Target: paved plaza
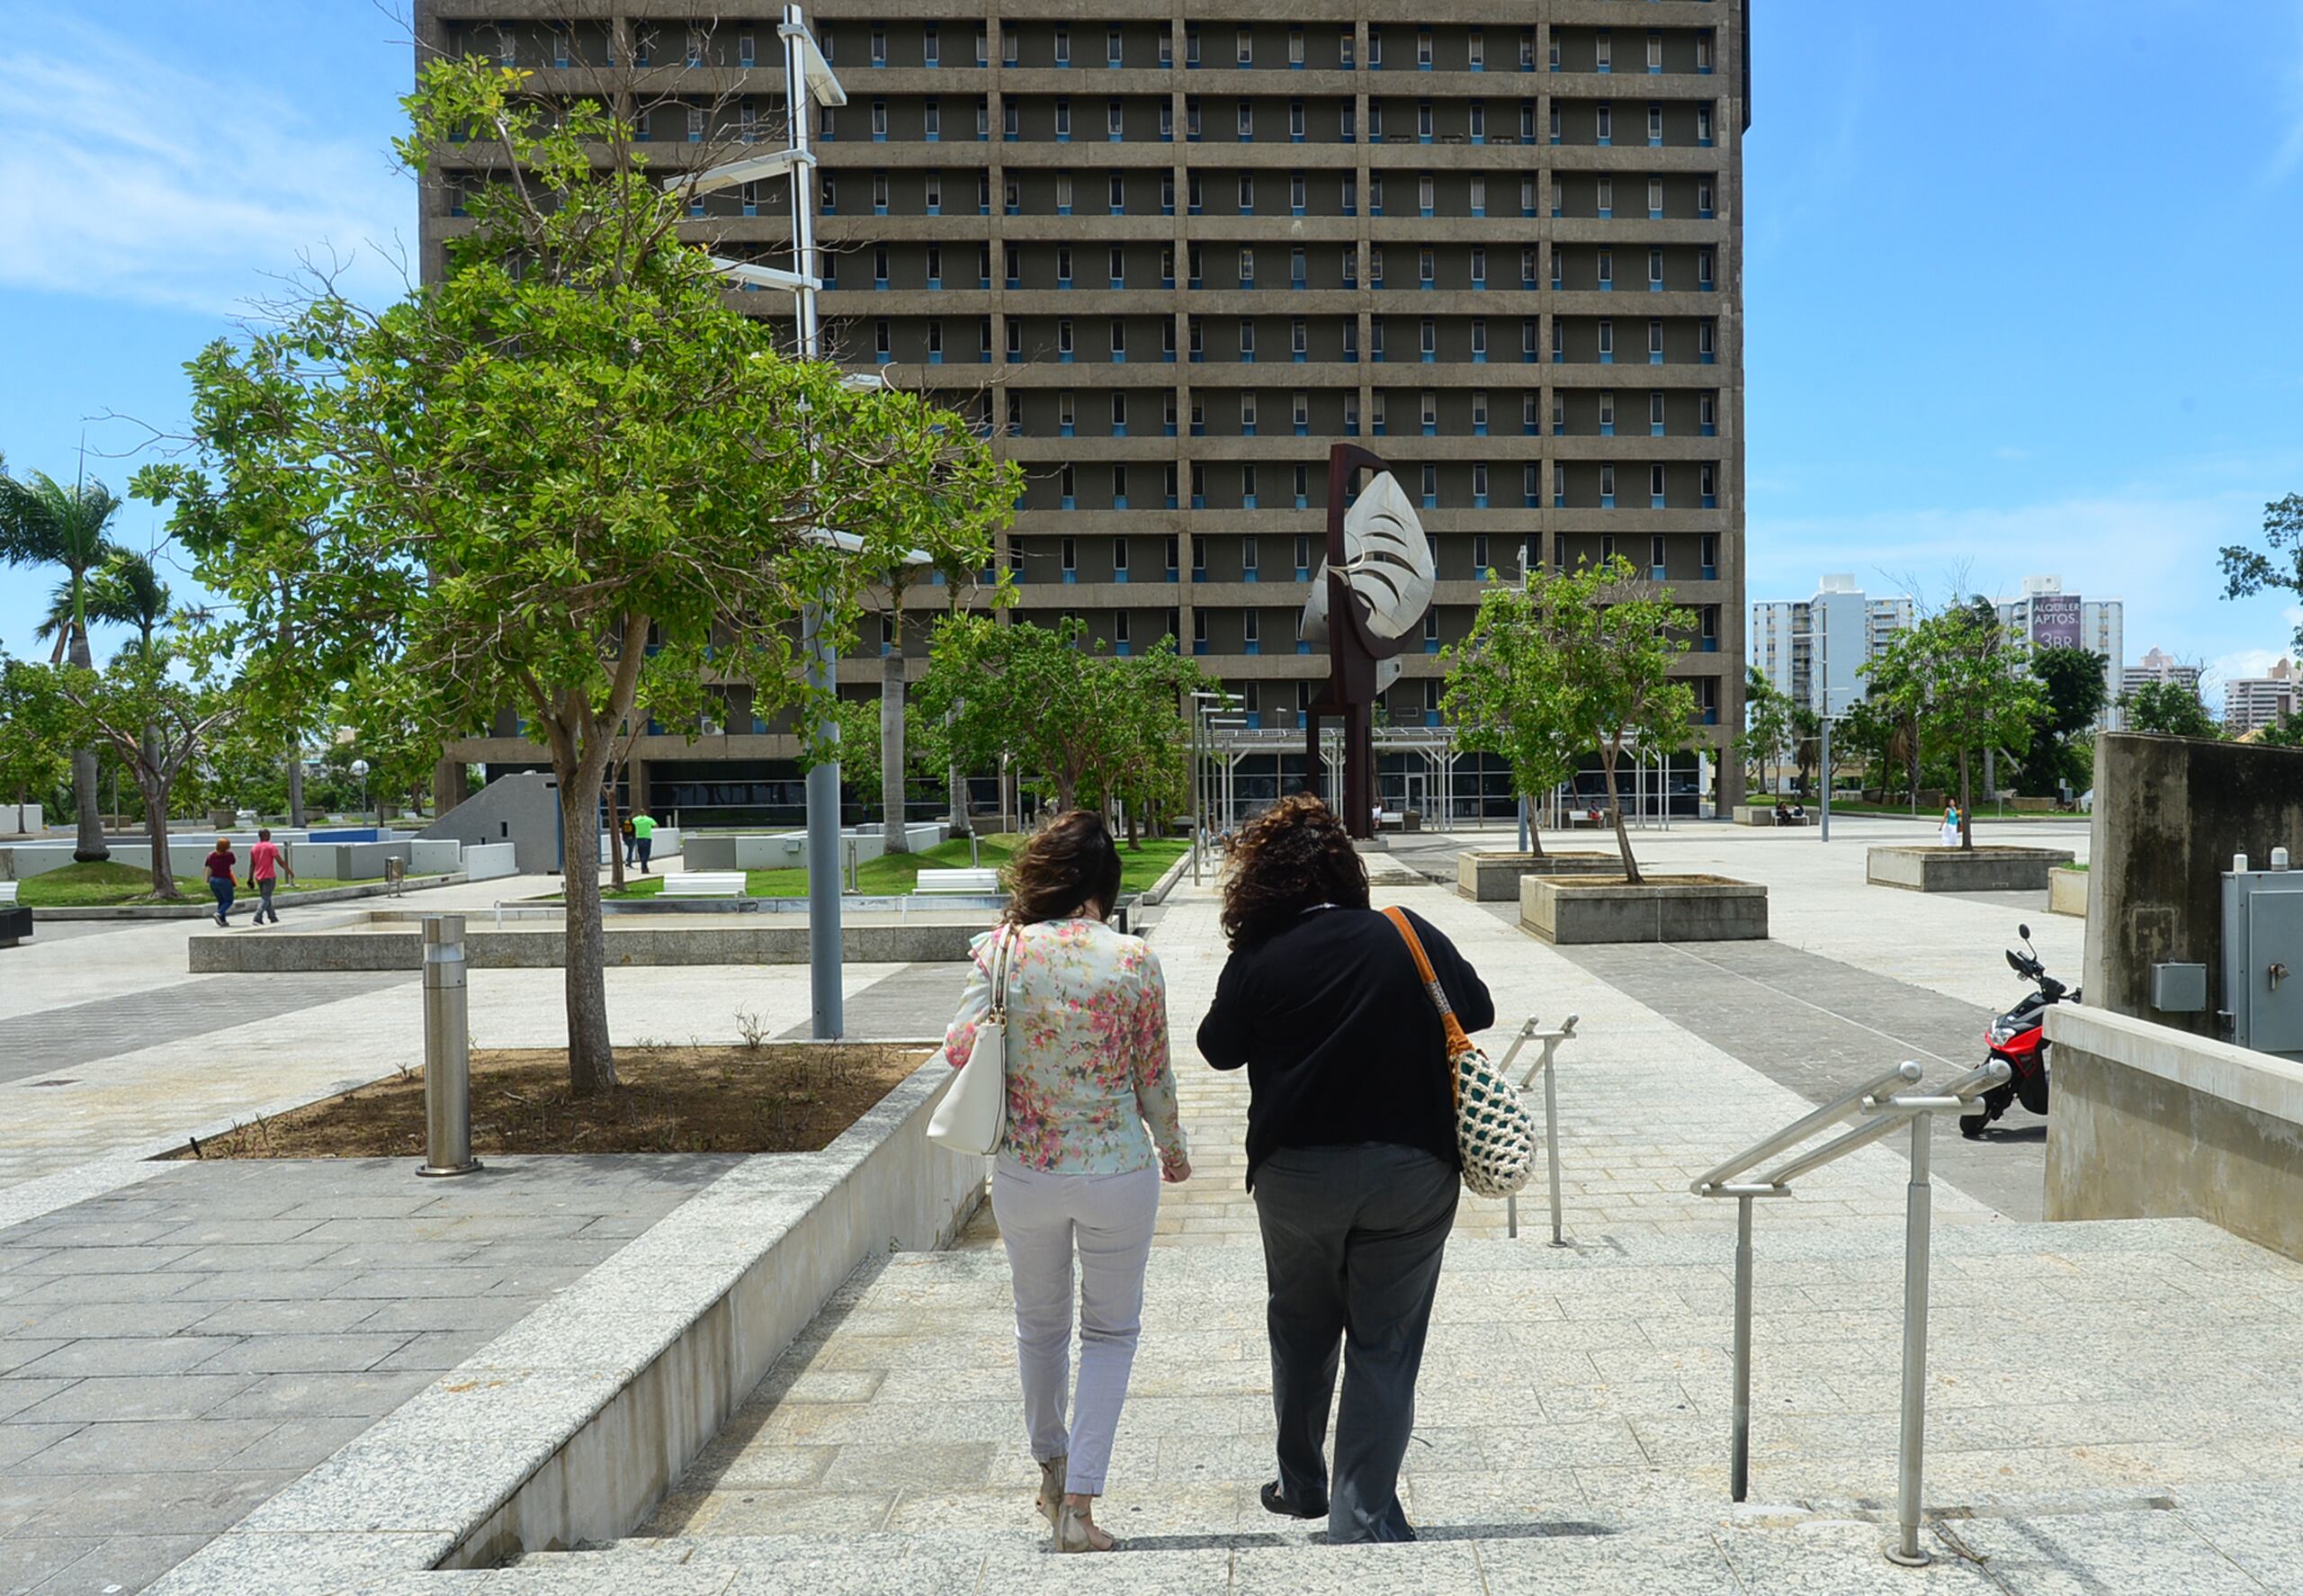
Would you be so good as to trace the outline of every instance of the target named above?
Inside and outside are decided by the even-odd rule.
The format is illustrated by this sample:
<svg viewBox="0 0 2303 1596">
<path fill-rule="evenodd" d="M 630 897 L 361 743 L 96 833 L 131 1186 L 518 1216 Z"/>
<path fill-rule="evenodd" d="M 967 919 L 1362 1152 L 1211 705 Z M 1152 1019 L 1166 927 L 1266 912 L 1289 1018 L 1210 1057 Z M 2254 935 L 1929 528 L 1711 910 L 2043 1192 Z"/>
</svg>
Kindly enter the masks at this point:
<svg viewBox="0 0 2303 1596">
<path fill-rule="evenodd" d="M 2000 956 L 2026 917 L 2049 968 L 2077 980 L 2084 927 L 2003 894 L 1947 900 L 1865 885 L 1862 846 L 1922 837 L 1925 822 L 1839 821 L 1833 838 L 1689 824 L 1634 838 L 1653 871 L 1715 871 L 1769 883 L 1774 938 L 1766 944 L 1555 950 L 1419 875 L 1450 873 L 1456 845 L 1508 847 L 1507 832 L 1398 838 L 1378 892 L 1440 923 L 1491 982 L 1502 1022 L 1582 1016 L 1560 1061 L 1567 1247 L 1550 1247 L 1539 1190 L 1507 1240 L 1502 1204 L 1466 1200 L 1450 1251 L 1404 1491 L 1425 1538 L 1412 1548 L 1331 1548 L 1254 1503 L 1269 1466 L 1259 1242 L 1241 1175 L 1245 1080 L 1204 1069 L 1189 1044 L 1223 958 L 1212 892 L 1180 889 L 1151 932 L 1166 970 L 1196 1179 L 1165 1193 L 1138 1372 L 1103 1517 L 1134 1548 L 1115 1560 L 1046 1558 L 1017 1414 L 1004 1262 L 985 1215 L 950 1252 L 883 1255 L 861 1268 L 643 1526 L 615 1547 L 534 1555 L 504 1572 L 393 1575 L 375 1592 L 1319 1591 L 2070 1592 L 2283 1590 L 2303 1477 L 2303 1269 L 2198 1222 L 2038 1224 L 2039 1143 L 2023 1125 L 1979 1147 L 1940 1126 L 1928 1493 L 1934 1567 L 1905 1574 L 1877 1557 L 1893 1511 L 1904 1162 L 1890 1143 L 1823 1170 L 1760 1213 L 1752 1507 L 1727 1503 L 1726 1373 L 1733 1209 L 1689 1196 L 1689 1176 L 1883 1064 L 1913 1056 L 1937 1080 L 1977 1062 L 1982 1019 L 2021 991 Z M 139 1161 L 190 1133 L 418 1062 L 416 982 L 385 976 L 189 977 L 183 924 L 111 929 L 13 950 L 0 1010 L 0 1191 L 1 1592 L 134 1592 L 650 1224 L 730 1161 L 520 1160 L 480 1182 L 423 1183 L 384 1163 L 157 1165 Z M 739 1009 L 779 1036 L 805 1033 L 806 971 L 791 967 L 611 970 L 609 1008 L 619 1040 L 729 1040 Z M 851 967 L 845 984 L 856 1035 L 933 1035 L 949 1012 L 957 970 L 934 965 Z M 472 1030 L 481 1046 L 556 1040 L 560 975 L 550 970 L 475 972 Z M 2004 830 L 2082 852 L 2083 828 L 2036 821 Z M 490 884 L 428 893 L 415 907 L 482 910 Z"/>
</svg>

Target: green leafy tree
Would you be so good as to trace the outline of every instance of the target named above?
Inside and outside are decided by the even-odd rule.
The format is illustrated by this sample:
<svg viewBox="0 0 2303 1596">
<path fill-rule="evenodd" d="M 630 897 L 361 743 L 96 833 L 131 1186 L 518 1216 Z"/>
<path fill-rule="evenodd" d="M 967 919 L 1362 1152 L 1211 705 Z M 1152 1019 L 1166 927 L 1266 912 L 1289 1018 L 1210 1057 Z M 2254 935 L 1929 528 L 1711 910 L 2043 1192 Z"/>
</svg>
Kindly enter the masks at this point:
<svg viewBox="0 0 2303 1596">
<path fill-rule="evenodd" d="M 1470 631 L 1464 639 L 1441 651 L 1445 683 L 1440 704 L 1460 749 L 1501 758 L 1510 770 L 1514 799 L 1541 802 L 1574 776 L 1581 751 L 1580 728 L 1566 712 L 1570 700 L 1555 676 L 1561 663 L 1531 589 L 1516 584 L 1487 587 Z M 1528 827 L 1532 853 L 1543 856 L 1539 828 Z"/>
<path fill-rule="evenodd" d="M 40 668 L 27 661 L 0 658 L 0 801 L 12 810 L 0 829 L 22 831 L 25 804 L 44 801 L 49 794 L 67 780 L 71 766 L 68 723 L 58 712 L 61 703 Z"/>
<path fill-rule="evenodd" d="M 2154 680 L 2143 683 L 2119 698 L 2128 730 L 2138 732 L 2218 740 L 2224 736 L 2223 728 L 2207 711 L 2194 686 L 2179 681 Z"/>
<path fill-rule="evenodd" d="M 1745 704 L 1747 725 L 1736 742 L 1737 749 L 1749 764 L 1757 767 L 1758 780 L 1753 784 L 1762 792 L 1772 792 L 1771 772 L 1788 758 L 1794 740 L 1793 713 L 1795 705 L 1790 696 L 1780 690 L 1758 668 L 1747 668 Z"/>
<path fill-rule="evenodd" d="M 76 669 L 94 668 L 88 637 L 90 578 L 118 551 L 109 539 L 109 529 L 122 502 L 101 483 L 79 480 L 68 489 L 39 471 L 21 479 L 0 472 L 0 565 L 62 567 L 69 596 L 69 625 L 60 652 Z M 97 794 L 97 758 L 93 745 L 76 748 L 71 755 L 77 833 L 75 858 L 85 863 L 108 860 Z"/>
<path fill-rule="evenodd" d="M 2047 710 L 2037 729 L 2032 749 L 2022 761 L 2018 790 L 2033 796 L 2054 796 L 2066 782 L 2077 788 L 2087 785 L 2092 767 L 2092 742 L 2088 743 L 2086 767 L 2082 769 L 2080 741 L 2091 731 L 2110 699 L 2105 672 L 2106 656 L 2078 647 L 2036 647 L 2030 655 L 2030 669 L 2043 689 Z"/>
<path fill-rule="evenodd" d="M 2050 712 L 2046 692 L 2029 670 L 2028 652 L 2012 638 L 1990 601 L 1977 597 L 1926 616 L 1891 641 L 1873 676 L 1871 690 L 1916 723 L 1924 740 L 1953 759 L 1957 776 L 1962 848 L 1972 850 L 1973 765 L 1988 750 L 2021 758 L 2030 749 L 2037 728 Z"/>
<path fill-rule="evenodd" d="M 59 712 L 78 739 L 104 743 L 121 761 L 141 796 L 151 860 L 154 896 L 168 901 L 180 901 L 169 860 L 167 822 L 175 785 L 232 722 L 241 710 L 238 695 L 189 676 L 166 638 L 150 645 L 121 649 L 101 671 L 72 665 L 53 668 L 53 690 L 62 702 Z"/>
<path fill-rule="evenodd" d="M 522 75 L 468 59 L 423 68 L 399 154 L 416 171 L 465 134 L 505 153 L 512 176 L 469 201 L 473 230 L 453 240 L 446 277 L 373 314 L 327 291 L 243 346 L 213 345 L 192 363 L 200 462 L 147 479 L 151 496 L 173 502 L 202 582 L 234 605 L 237 647 L 293 677 L 315 701 L 366 663 L 420 679 L 445 723 L 470 729 L 517 704 L 558 776 L 566 876 L 566 997 L 571 1090 L 591 1096 L 616 1084 L 605 1001 L 599 877 L 593 868 L 602 780 L 637 706 L 649 644 L 750 684 L 762 708 L 805 701 L 798 619 L 813 605 L 835 646 L 851 640 L 863 581 L 914 547 L 980 564 L 1017 498 L 1019 480 L 959 417 L 901 391 L 849 386 L 832 364 L 786 358 L 771 327 L 732 309 L 709 258 L 677 237 L 686 205 L 647 175 L 628 127 L 590 100 L 550 113 L 524 96 Z M 230 514 L 243 487 L 266 514 Z M 827 525 L 852 533 L 853 551 L 820 534 Z M 322 654 L 308 666 L 291 658 L 300 640 Z M 603 170 L 592 163 L 597 149 L 624 152 Z"/>
<path fill-rule="evenodd" d="M 2225 597 L 2234 599 L 2267 592 L 2285 592 L 2303 601 L 2303 494 L 2292 494 L 2265 506 L 2263 526 L 2264 549 L 2257 550 L 2240 545 L 2223 546 L 2218 556 L 2227 585 Z M 2303 650 L 2303 619 L 2299 619 L 2293 640 L 2296 648 Z"/>
<path fill-rule="evenodd" d="M 923 722 L 937 723 L 939 748 L 969 769 L 997 768 L 1003 752 L 1017 761 L 1028 784 L 1065 809 L 1084 805 L 1104 808 L 1125 798 L 1131 786 L 1131 763 L 1164 758 L 1182 762 L 1183 694 L 1212 685 L 1203 671 L 1176 653 L 1171 639 L 1142 655 L 1120 657 L 1081 647 L 1083 623 L 1069 619 L 1054 629 L 962 612 L 939 622 L 931 646 L 929 668 L 914 697 Z"/>
<path fill-rule="evenodd" d="M 1791 711 L 1791 732 L 1794 750 L 1795 786 L 1803 797 L 1809 794 L 1811 783 L 1820 760 L 1823 726 L 1821 713 L 1807 704 L 1795 703 Z"/>
<path fill-rule="evenodd" d="M 2289 712 L 2263 728 L 2261 741 L 2269 746 L 2289 748 L 2303 748 L 2303 713 Z"/>
<path fill-rule="evenodd" d="M 1891 770 L 1895 767 L 1899 729 L 1888 708 L 1867 695 L 1854 700 L 1834 723 L 1834 754 L 1855 761 L 1861 768 L 1863 787 L 1877 789 L 1885 797 Z"/>
</svg>

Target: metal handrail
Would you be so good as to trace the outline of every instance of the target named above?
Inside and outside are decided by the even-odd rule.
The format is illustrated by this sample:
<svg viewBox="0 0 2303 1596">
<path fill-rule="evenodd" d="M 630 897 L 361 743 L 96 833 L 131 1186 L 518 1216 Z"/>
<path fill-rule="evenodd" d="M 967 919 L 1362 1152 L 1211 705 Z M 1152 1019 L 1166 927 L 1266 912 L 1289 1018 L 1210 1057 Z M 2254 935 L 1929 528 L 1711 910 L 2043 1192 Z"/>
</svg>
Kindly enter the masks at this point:
<svg viewBox="0 0 2303 1596">
<path fill-rule="evenodd" d="M 2003 1062 L 1991 1061 L 1932 1092 L 1879 1093 L 1898 1083 L 1913 1088 L 1924 1073 L 1921 1065 L 1907 1061 L 1872 1082 L 1844 1094 L 1741 1152 L 1690 1184 L 1698 1196 L 1734 1197 L 1737 1203 L 1730 1492 L 1737 1503 L 1747 1500 L 1752 1320 L 1752 1204 L 1760 1197 L 1789 1197 L 1791 1182 L 1909 1125 L 1913 1128 L 1906 1201 L 1905 1276 L 1899 1461 L 1898 1538 L 1884 1551 L 1889 1560 L 1906 1566 L 1923 1566 L 1930 1558 L 1918 1544 L 1923 1468 L 1926 1339 L 1931 1208 L 1931 1162 L 1934 1114 L 1967 1108 L 1976 1096 L 2008 1081 L 2011 1068 Z M 1754 1180 L 1733 1179 L 1852 1115 L 1866 1116 L 1870 1121 L 1795 1156 Z"/>
<path fill-rule="evenodd" d="M 1757 1143 L 1704 1174 L 1689 1185 L 1696 1196 L 1715 1195 L 1715 1188 L 1830 1125 L 1835 1124 L 1859 1110 L 1864 1101 L 1897 1084 L 1914 1085 L 1923 1075 L 1923 1067 L 1908 1060 L 1863 1085 L 1850 1090 Z"/>
<path fill-rule="evenodd" d="M 1529 1016 L 1502 1058 L 1499 1070 L 1507 1079 L 1520 1051 L 1530 1040 L 1542 1044 L 1541 1057 L 1519 1081 L 1519 1089 L 1526 1090 L 1538 1073 L 1544 1076 L 1546 1134 L 1552 1238 L 1553 1245 L 1564 1245 L 1564 1236 L 1555 1063 L 1556 1049 L 1563 1041 L 1573 1038 L 1581 1016 L 1571 1012 L 1557 1030 L 1540 1031 L 1538 1017 Z M 1518 1232 L 1517 1193 L 1507 1197 L 1507 1236 L 1516 1238 Z"/>
</svg>

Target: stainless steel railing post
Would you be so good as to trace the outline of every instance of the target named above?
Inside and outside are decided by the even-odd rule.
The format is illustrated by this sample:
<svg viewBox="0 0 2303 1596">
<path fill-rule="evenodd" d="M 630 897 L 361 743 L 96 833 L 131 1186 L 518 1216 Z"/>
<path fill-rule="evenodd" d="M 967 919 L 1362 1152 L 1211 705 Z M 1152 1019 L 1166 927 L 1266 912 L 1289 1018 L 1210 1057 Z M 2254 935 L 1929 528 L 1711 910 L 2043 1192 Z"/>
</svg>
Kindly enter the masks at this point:
<svg viewBox="0 0 2303 1596">
<path fill-rule="evenodd" d="M 1898 1480 L 1898 1543 L 1886 1551 L 1888 1560 L 1905 1566 L 1925 1566 L 1931 1556 L 1919 1544 L 1922 1490 L 1931 1195 L 1930 1170 L 1934 1115 L 1930 1111 L 1913 1115 L 1907 1189 L 1906 1244 Z"/>
<path fill-rule="evenodd" d="M 1731 1497 L 1737 1503 L 1744 1502 L 1748 1494 L 1751 1367 L 1752 1337 L 1753 1197 L 1747 1195 L 1737 1197 L 1737 1233 L 1734 1280 L 1731 1475 Z"/>
<path fill-rule="evenodd" d="M 422 921 L 426 1134 L 426 1159 L 417 1173 L 429 1177 L 454 1176 L 474 1171 L 481 1166 L 471 1157 L 467 965 L 463 940 L 463 915 L 431 915 Z"/>
<path fill-rule="evenodd" d="M 1556 1044 L 1555 1040 L 1546 1040 L 1545 1047 L 1544 1089 L 1552 1242 L 1554 1245 L 1564 1245 L 1563 1215 L 1555 1071 L 1552 1066 L 1553 1055 Z"/>
</svg>

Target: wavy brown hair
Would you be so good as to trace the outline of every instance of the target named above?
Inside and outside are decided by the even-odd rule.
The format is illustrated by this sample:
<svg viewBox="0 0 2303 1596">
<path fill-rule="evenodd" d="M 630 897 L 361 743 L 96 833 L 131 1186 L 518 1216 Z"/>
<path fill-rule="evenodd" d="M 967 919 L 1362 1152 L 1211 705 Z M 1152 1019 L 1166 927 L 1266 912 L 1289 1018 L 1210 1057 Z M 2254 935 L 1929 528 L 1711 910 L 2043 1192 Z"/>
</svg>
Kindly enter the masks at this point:
<svg viewBox="0 0 2303 1596">
<path fill-rule="evenodd" d="M 1010 899 L 1004 919 L 1015 926 L 1069 917 L 1091 901 L 1098 914 L 1108 915 L 1116 908 L 1122 877 L 1122 861 L 1103 818 L 1092 810 L 1071 810 L 1030 838 L 1010 860 L 1006 873 Z"/>
<path fill-rule="evenodd" d="M 1367 908 L 1370 895 L 1365 867 L 1340 818 L 1317 796 L 1305 793 L 1286 797 L 1250 819 L 1233 839 L 1225 875 L 1221 924 L 1233 949 L 1257 944 L 1279 931 L 1308 909 L 1323 903 Z"/>
</svg>

